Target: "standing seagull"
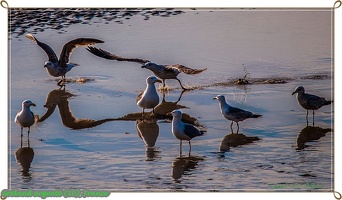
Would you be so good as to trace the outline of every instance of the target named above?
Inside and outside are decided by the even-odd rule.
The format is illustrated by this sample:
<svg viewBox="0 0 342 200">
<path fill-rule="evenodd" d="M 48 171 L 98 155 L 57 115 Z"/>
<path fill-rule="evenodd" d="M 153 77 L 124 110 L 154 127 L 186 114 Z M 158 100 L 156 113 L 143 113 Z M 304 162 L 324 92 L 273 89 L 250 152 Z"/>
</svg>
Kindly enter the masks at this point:
<svg viewBox="0 0 342 200">
<path fill-rule="evenodd" d="M 77 66 L 77 64 L 73 63 L 69 63 L 69 59 L 74 49 L 79 46 L 85 46 L 92 45 L 98 43 L 105 43 L 102 41 L 97 39 L 89 38 L 80 38 L 72 40 L 63 45 L 59 60 L 51 47 L 44 43 L 37 40 L 34 36 L 30 34 L 26 34 L 26 37 L 42 48 L 46 53 L 48 56 L 49 61 L 45 62 L 44 66 L 49 74 L 54 77 L 59 77 L 60 75 L 63 79 L 59 81 L 57 85 L 61 86 L 62 84 L 61 83 L 65 81 L 65 77 L 66 73 L 70 71 L 73 67 Z"/>
<path fill-rule="evenodd" d="M 183 90 L 186 90 L 181 83 L 181 82 L 177 77 L 178 74 L 182 72 L 189 75 L 193 75 L 198 74 L 206 70 L 208 68 L 202 69 L 194 69 L 177 64 L 173 65 L 158 65 L 149 61 L 149 60 L 137 58 L 128 58 L 119 56 L 111 53 L 102 49 L 101 49 L 94 47 L 88 47 L 87 50 L 93 54 L 100 57 L 111 60 L 135 62 L 142 64 L 145 64 L 141 67 L 151 70 L 154 74 L 156 76 L 161 79 L 162 79 L 163 83 L 163 87 L 165 87 L 165 79 L 177 79 L 180 84 Z"/>
<path fill-rule="evenodd" d="M 225 97 L 222 95 L 217 95 L 217 96 L 213 98 L 219 101 L 219 103 L 222 115 L 227 119 L 232 121 L 230 126 L 231 128 L 232 133 L 233 133 L 233 129 L 232 127 L 234 120 L 236 123 L 238 128 L 237 130 L 237 134 L 239 131 L 239 126 L 238 122 L 250 118 L 257 118 L 263 116 L 261 115 L 251 113 L 253 112 L 246 111 L 242 109 L 238 108 L 228 105 L 226 101 L 225 102 Z"/>
<path fill-rule="evenodd" d="M 190 151 L 189 149 L 189 154 L 190 156 L 191 149 L 191 145 L 190 140 L 195 137 L 203 135 L 204 133 L 194 126 L 186 123 L 184 123 L 181 121 L 182 117 L 182 112 L 178 110 L 175 110 L 171 112 L 171 113 L 173 117 L 172 122 L 172 132 L 175 137 L 180 140 L 180 155 L 182 151 L 182 140 L 187 140 L 189 143 Z"/>
<path fill-rule="evenodd" d="M 314 122 L 314 110 L 318 110 L 320 108 L 325 105 L 328 105 L 332 103 L 332 101 L 328 101 L 321 97 L 314 95 L 305 93 L 305 90 L 303 86 L 299 86 L 297 87 L 296 87 L 294 92 L 291 94 L 293 95 L 297 93 L 297 100 L 300 105 L 305 109 L 307 110 L 306 116 L 307 124 L 308 122 L 308 110 L 312 110 L 313 112 L 313 124 Z"/>
<path fill-rule="evenodd" d="M 144 113 L 144 109 L 148 108 L 152 108 L 153 110 L 153 115 L 154 113 L 154 107 L 156 107 L 159 103 L 159 97 L 155 87 L 154 83 L 158 82 L 161 83 L 161 81 L 157 78 L 154 76 L 148 76 L 146 80 L 146 84 L 147 84 L 146 88 L 143 93 L 138 96 L 136 100 L 138 106 L 142 108 L 143 110 L 143 115 Z"/>
<path fill-rule="evenodd" d="M 23 134 L 23 129 L 24 127 L 28 127 L 28 137 L 30 132 L 30 128 L 35 122 L 35 117 L 33 113 L 31 112 L 30 107 L 31 106 L 36 106 L 35 104 L 30 101 L 32 100 L 24 100 L 22 103 L 22 110 L 18 112 L 14 120 L 21 128 L 21 137 Z"/>
</svg>

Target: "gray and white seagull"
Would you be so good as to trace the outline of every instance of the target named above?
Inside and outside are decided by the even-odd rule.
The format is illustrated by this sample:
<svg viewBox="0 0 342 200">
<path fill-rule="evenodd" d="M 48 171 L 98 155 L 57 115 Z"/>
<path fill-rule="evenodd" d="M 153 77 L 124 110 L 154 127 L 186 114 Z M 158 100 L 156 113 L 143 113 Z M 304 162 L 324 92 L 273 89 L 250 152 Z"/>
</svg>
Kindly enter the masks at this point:
<svg viewBox="0 0 342 200">
<path fill-rule="evenodd" d="M 190 140 L 198 136 L 200 136 L 204 134 L 204 132 L 199 130 L 198 128 L 190 124 L 184 123 L 181 121 L 182 117 L 182 112 L 179 110 L 175 110 L 171 112 L 171 113 L 173 117 L 172 122 L 172 132 L 175 137 L 180 140 L 180 152 L 181 154 L 182 144 L 182 140 L 187 140 L 189 143 L 189 148 L 190 146 L 189 153 L 190 155 L 191 149 L 191 144 Z"/>
<path fill-rule="evenodd" d="M 69 59 L 74 49 L 79 46 L 87 46 L 92 45 L 98 43 L 105 43 L 102 41 L 97 39 L 89 38 L 78 38 L 65 43 L 62 49 L 59 59 L 58 58 L 53 49 L 48 45 L 36 39 L 33 35 L 29 34 L 26 34 L 26 37 L 36 44 L 44 50 L 48 57 L 48 61 L 45 62 L 44 66 L 46 69 L 49 75 L 54 76 L 52 77 L 57 77 L 61 76 L 63 78 L 58 83 L 59 86 L 61 86 L 61 83 L 65 81 L 65 77 L 66 73 L 70 71 L 73 67 L 77 66 L 77 64 L 73 63 L 69 63 Z"/>
<path fill-rule="evenodd" d="M 233 127 L 232 129 L 233 122 L 236 122 L 238 128 L 237 131 L 238 134 L 239 130 L 239 126 L 238 122 L 250 118 L 257 118 L 263 116 L 258 114 L 253 114 L 253 113 L 239 108 L 228 105 L 226 101 L 225 102 L 225 97 L 222 95 L 218 95 L 212 99 L 217 99 L 219 102 L 220 109 L 223 116 L 224 117 L 227 119 L 232 121 L 230 126 L 233 133 Z"/>
<path fill-rule="evenodd" d="M 161 79 L 162 79 L 164 89 L 165 87 L 165 80 L 168 79 L 174 79 L 178 81 L 180 85 L 183 90 L 187 90 L 182 84 L 180 80 L 177 78 L 178 74 L 179 74 L 182 72 L 189 75 L 193 75 L 198 74 L 206 70 L 207 70 L 207 68 L 203 69 L 194 69 L 187 67 L 183 65 L 178 64 L 172 65 L 159 65 L 155 63 L 150 62 L 146 62 L 142 67 L 150 70 L 154 73 L 154 75 Z"/>
<path fill-rule="evenodd" d="M 139 95 L 136 100 L 137 105 L 143 109 L 143 115 L 146 108 L 148 109 L 152 108 L 153 110 L 153 115 L 154 113 L 154 107 L 156 107 L 159 103 L 159 97 L 154 84 L 157 82 L 161 82 L 159 79 L 154 76 L 148 76 L 146 80 L 146 87 L 144 91 L 144 92 Z"/>
<path fill-rule="evenodd" d="M 307 110 L 306 116 L 307 124 L 308 122 L 308 110 L 312 110 L 313 112 L 313 121 L 314 119 L 314 111 L 317 110 L 322 107 L 322 106 L 331 104 L 334 101 L 327 101 L 325 98 L 310 94 L 306 93 L 305 94 L 305 90 L 303 86 L 297 86 L 292 94 L 293 95 L 297 93 L 297 100 L 298 102 L 301 106 L 302 107 Z"/>
<path fill-rule="evenodd" d="M 111 60 L 122 61 L 134 62 L 138 63 L 143 64 L 142 68 L 145 68 L 151 70 L 154 74 L 157 77 L 162 80 L 164 89 L 165 87 L 165 80 L 168 79 L 174 79 L 178 81 L 180 85 L 183 90 L 187 89 L 182 85 L 181 81 L 177 78 L 178 74 L 182 72 L 189 75 L 193 75 L 198 74 L 206 70 L 207 70 L 207 68 L 201 69 L 195 69 L 187 67 L 183 65 L 178 64 L 172 65 L 159 65 L 155 63 L 149 61 L 149 60 L 137 58 L 132 58 L 122 57 L 111 53 L 102 49 L 91 46 L 87 48 L 88 51 L 97 56 L 100 57 Z"/>
<path fill-rule="evenodd" d="M 23 134 L 23 128 L 26 127 L 28 128 L 28 137 L 30 132 L 30 127 L 35 123 L 36 119 L 36 118 L 33 113 L 30 109 L 30 106 L 37 106 L 30 100 L 24 100 L 22 103 L 22 108 L 17 114 L 14 119 L 15 123 L 19 125 L 21 128 L 21 137 Z"/>
</svg>

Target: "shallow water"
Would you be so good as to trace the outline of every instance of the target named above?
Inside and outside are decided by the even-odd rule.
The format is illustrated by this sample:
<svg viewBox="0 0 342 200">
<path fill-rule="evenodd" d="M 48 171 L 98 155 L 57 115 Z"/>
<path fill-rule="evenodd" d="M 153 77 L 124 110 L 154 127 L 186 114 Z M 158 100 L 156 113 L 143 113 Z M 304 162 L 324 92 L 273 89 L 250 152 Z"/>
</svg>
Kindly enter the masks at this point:
<svg viewBox="0 0 342 200">
<path fill-rule="evenodd" d="M 197 119 L 207 132 L 204 136 L 193 139 L 191 155 L 188 155 L 189 148 L 187 142 L 183 142 L 182 157 L 179 151 L 179 141 L 171 134 L 171 125 L 168 120 L 159 120 L 155 123 L 137 121 L 111 121 L 111 119 L 142 111 L 135 103 L 135 98 L 145 87 L 145 78 L 153 73 L 134 63 L 111 61 L 96 57 L 82 48 L 76 48 L 71 57 L 71 62 L 81 64 L 67 74 L 68 78 L 86 77 L 93 80 L 84 84 L 68 83 L 64 92 L 56 86 L 56 81 L 44 72 L 45 53 L 23 35 L 10 39 L 10 122 L 9 171 L 10 189 L 24 188 L 43 189 L 77 188 L 104 189 L 115 191 L 276 191 L 331 191 L 333 187 L 333 132 L 321 130 L 333 127 L 333 106 L 326 106 L 315 112 L 315 127 L 312 127 L 312 117 L 310 113 L 310 126 L 306 128 L 305 110 L 301 108 L 291 94 L 296 86 L 303 85 L 309 93 L 333 99 L 332 89 L 331 14 L 328 10 L 303 11 L 291 10 L 276 11 L 236 10 L 186 10 L 183 14 L 167 17 L 151 17 L 148 21 L 138 15 L 119 23 L 105 21 L 95 17 L 86 24 L 75 24 L 68 27 L 64 31 L 49 29 L 34 35 L 37 39 L 50 45 L 58 54 L 64 43 L 78 37 L 93 37 L 106 41 L 96 46 L 122 56 L 144 58 L 160 64 L 181 64 L 198 69 L 209 68 L 204 72 L 193 77 L 180 73 L 179 77 L 186 86 L 199 86 L 199 88 L 184 93 L 178 102 L 181 92 L 177 81 L 167 80 L 166 84 L 172 89 L 165 95 L 165 102 L 171 102 L 167 107 L 182 107 L 182 111 Z M 43 106 L 57 106 L 51 115 L 31 128 L 30 145 L 34 152 L 34 157 L 28 170 L 23 171 L 14 154 L 20 148 L 20 129 L 12 120 L 24 99 L 30 99 L 38 105 L 31 110 L 42 117 L 49 110 Z M 231 105 L 262 114 L 263 118 L 249 119 L 240 123 L 240 133 L 262 139 L 249 144 L 227 149 L 221 141 L 230 133 L 229 122 L 221 116 L 218 104 L 212 97 L 222 93 Z M 244 75 L 244 66 L 251 78 L 285 77 L 290 79 L 284 84 L 214 85 L 218 83 L 228 82 Z M 320 79 L 300 78 L 308 75 L 328 75 Z M 24 133 L 23 146 L 27 146 L 28 138 Z M 31 150 L 26 150 L 26 159 L 33 155 Z"/>
</svg>

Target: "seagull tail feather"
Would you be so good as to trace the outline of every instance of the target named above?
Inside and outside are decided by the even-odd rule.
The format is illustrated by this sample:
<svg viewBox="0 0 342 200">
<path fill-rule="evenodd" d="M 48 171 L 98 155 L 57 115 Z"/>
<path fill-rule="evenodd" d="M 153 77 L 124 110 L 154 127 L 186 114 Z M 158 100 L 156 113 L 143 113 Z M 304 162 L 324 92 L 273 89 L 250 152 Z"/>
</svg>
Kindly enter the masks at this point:
<svg viewBox="0 0 342 200">
<path fill-rule="evenodd" d="M 252 118 L 258 118 L 263 116 L 258 114 L 253 114 Z"/>
<path fill-rule="evenodd" d="M 327 101 L 323 104 L 325 105 L 329 105 L 334 102 L 332 101 Z"/>
</svg>

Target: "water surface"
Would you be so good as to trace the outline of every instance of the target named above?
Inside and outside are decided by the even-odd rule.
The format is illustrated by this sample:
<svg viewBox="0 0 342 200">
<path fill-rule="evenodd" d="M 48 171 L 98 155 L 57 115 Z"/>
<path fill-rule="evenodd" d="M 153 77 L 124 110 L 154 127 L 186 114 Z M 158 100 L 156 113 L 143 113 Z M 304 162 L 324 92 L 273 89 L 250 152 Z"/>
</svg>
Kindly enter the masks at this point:
<svg viewBox="0 0 342 200">
<path fill-rule="evenodd" d="M 171 125 L 168 120 L 159 120 L 155 122 L 107 120 L 142 111 L 135 103 L 135 98 L 145 87 L 145 78 L 153 74 L 136 63 L 111 61 L 96 57 L 82 48 L 76 48 L 71 57 L 71 62 L 81 64 L 67 74 L 68 78 L 84 77 L 93 80 L 82 84 L 69 82 L 63 91 L 56 86 L 56 81 L 45 72 L 43 65 L 47 58 L 44 52 L 23 35 L 17 36 L 13 33 L 10 42 L 10 118 L 9 172 L 10 188 L 56 189 L 73 188 L 106 189 L 112 191 L 282 191 L 333 191 L 333 132 L 325 131 L 333 126 L 333 107 L 326 106 L 315 112 L 315 123 L 313 128 L 311 114 L 308 128 L 305 117 L 306 113 L 291 94 L 296 86 L 303 85 L 309 93 L 333 99 L 332 72 L 331 13 L 327 10 L 217 10 L 185 10 L 182 14 L 166 17 L 151 17 L 146 21 L 142 15 L 135 15 L 119 23 L 95 17 L 85 23 L 74 24 L 61 30 L 47 29 L 34 35 L 37 39 L 50 45 L 58 55 L 64 43 L 78 37 L 93 37 L 106 42 L 95 46 L 122 56 L 144 58 L 160 64 L 181 64 L 195 68 L 209 68 L 197 76 L 178 75 L 185 87 L 199 86 L 199 88 L 184 93 L 178 102 L 181 92 L 177 80 L 166 80 L 167 86 L 173 89 L 165 94 L 165 101 L 182 107 L 182 111 L 197 119 L 207 132 L 204 136 L 192 139 L 192 151 L 189 157 L 187 142 L 183 142 L 183 153 L 179 153 L 179 141 L 171 134 Z M 24 171 L 14 154 L 20 147 L 20 129 L 12 120 L 24 99 L 30 99 L 38 105 L 31 110 L 42 117 L 48 110 L 44 105 L 57 106 L 51 115 L 42 122 L 32 126 L 29 140 L 34 156 L 28 169 Z M 230 134 L 230 123 L 221 116 L 218 104 L 212 97 L 222 93 L 231 105 L 262 114 L 262 118 L 250 119 L 240 123 L 240 134 L 261 139 L 252 143 L 220 151 L 225 136 Z M 248 79 L 285 77 L 289 79 L 283 84 L 215 85 L 215 83 L 229 82 L 244 75 L 244 66 L 249 74 Z M 318 79 L 310 79 L 307 75 L 325 75 Z M 25 133 L 21 144 L 27 146 L 28 139 Z"/>
</svg>

